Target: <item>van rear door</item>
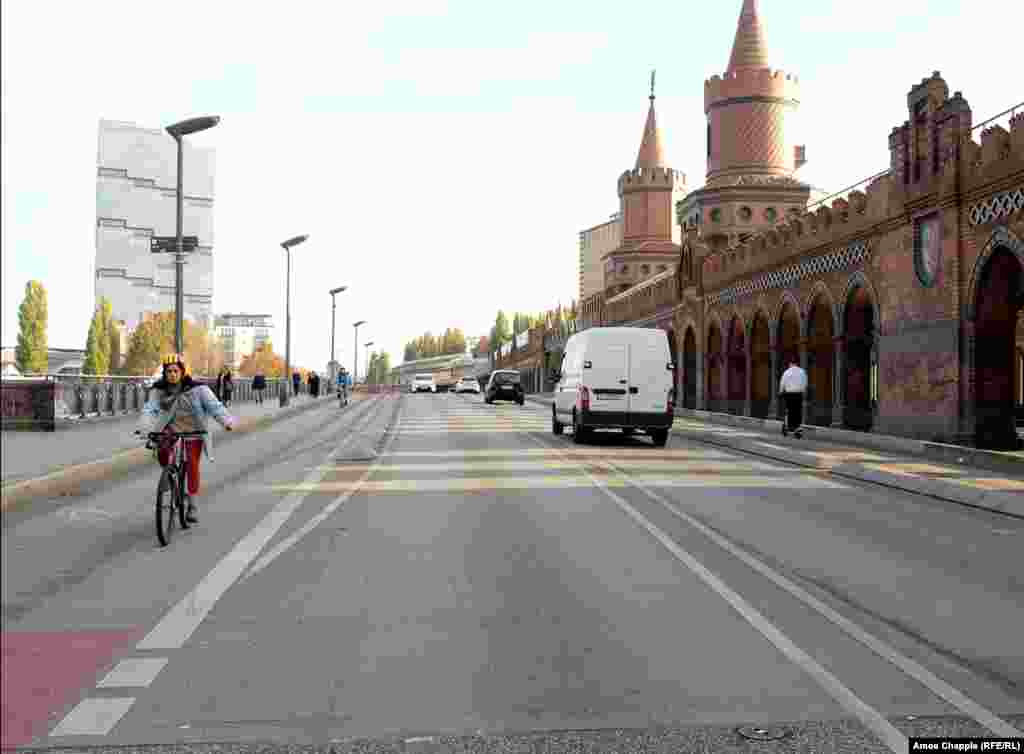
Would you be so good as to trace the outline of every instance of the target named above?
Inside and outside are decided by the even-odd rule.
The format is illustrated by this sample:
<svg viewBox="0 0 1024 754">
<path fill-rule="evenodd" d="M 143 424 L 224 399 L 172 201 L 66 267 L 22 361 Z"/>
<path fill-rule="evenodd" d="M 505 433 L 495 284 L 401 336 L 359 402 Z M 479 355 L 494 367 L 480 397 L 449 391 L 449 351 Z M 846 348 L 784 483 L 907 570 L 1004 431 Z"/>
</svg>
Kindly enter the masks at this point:
<svg viewBox="0 0 1024 754">
<path fill-rule="evenodd" d="M 629 399 L 628 391 L 629 377 L 629 348 L 627 343 L 617 339 L 593 338 L 584 351 L 582 372 L 583 384 L 591 390 L 591 410 L 595 412 L 615 412 L 624 414 L 628 411 Z"/>
<path fill-rule="evenodd" d="M 631 344 L 630 354 L 629 403 L 628 411 L 632 414 L 664 414 L 667 410 L 667 395 L 672 386 L 673 372 L 667 368 L 671 360 L 666 332 L 654 329 L 638 329 Z"/>
</svg>

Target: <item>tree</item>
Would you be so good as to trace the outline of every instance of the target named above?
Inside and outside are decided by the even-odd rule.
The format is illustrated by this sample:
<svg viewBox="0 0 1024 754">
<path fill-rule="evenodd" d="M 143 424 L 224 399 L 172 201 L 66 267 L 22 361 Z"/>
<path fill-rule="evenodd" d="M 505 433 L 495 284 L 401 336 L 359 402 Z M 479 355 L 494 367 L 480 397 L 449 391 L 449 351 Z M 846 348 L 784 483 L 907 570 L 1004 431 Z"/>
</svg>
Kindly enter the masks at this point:
<svg viewBox="0 0 1024 754">
<path fill-rule="evenodd" d="M 93 375 L 110 375 L 111 353 L 111 329 L 113 325 L 112 309 L 110 301 L 102 296 L 98 302 L 93 314 L 87 337 L 85 358 L 83 368 L 83 373 Z"/>
<path fill-rule="evenodd" d="M 251 377 L 261 370 L 267 379 L 280 378 L 284 377 L 284 358 L 274 353 L 272 345 L 269 341 L 256 349 L 253 354 L 244 356 L 238 370 L 240 376 Z"/>
<path fill-rule="evenodd" d="M 419 357 L 415 341 L 410 341 L 405 346 L 403 360 L 405 362 L 409 362 L 417 360 Z"/>
<path fill-rule="evenodd" d="M 373 352 L 370 356 L 367 377 L 368 384 L 386 384 L 391 369 L 390 358 L 389 353 L 383 352 L 384 353 Z"/>
<path fill-rule="evenodd" d="M 130 375 L 152 375 L 161 365 L 161 355 L 175 351 L 175 315 L 172 311 L 154 314 L 138 325 L 131 336 L 124 372 Z M 184 355 L 193 374 L 201 374 L 208 371 L 207 354 L 212 347 L 210 336 L 204 327 L 199 326 L 186 319 L 183 324 Z"/>
<path fill-rule="evenodd" d="M 502 310 L 498 310 L 491 339 L 496 348 L 503 345 L 511 340 L 511 333 L 508 318 Z"/>
<path fill-rule="evenodd" d="M 46 373 L 48 366 L 48 342 L 47 338 L 48 316 L 48 307 L 46 290 L 40 281 L 30 281 L 26 284 L 25 295 L 19 309 L 19 332 L 15 355 L 16 365 L 21 374 L 35 374 Z"/>
<path fill-rule="evenodd" d="M 121 329 L 124 323 L 119 323 L 111 319 L 108 336 L 109 346 L 109 370 L 111 374 L 120 374 L 123 357 L 121 345 Z"/>
</svg>

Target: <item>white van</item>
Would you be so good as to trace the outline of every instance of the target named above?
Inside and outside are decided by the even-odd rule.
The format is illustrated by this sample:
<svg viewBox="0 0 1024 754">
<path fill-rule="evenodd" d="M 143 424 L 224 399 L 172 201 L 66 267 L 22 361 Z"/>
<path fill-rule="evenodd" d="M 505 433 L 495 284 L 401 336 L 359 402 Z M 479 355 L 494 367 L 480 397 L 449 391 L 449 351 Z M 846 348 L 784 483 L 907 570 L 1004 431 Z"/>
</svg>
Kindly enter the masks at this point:
<svg viewBox="0 0 1024 754">
<path fill-rule="evenodd" d="M 559 436 L 567 424 L 573 427 L 574 441 L 581 444 L 596 428 L 620 428 L 628 435 L 639 429 L 649 434 L 656 446 L 665 447 L 674 416 L 674 392 L 675 374 L 667 333 L 657 328 L 601 327 L 586 330 L 571 337 L 565 346 L 561 369 L 556 371 L 555 399 L 552 408 L 552 431 Z"/>
<path fill-rule="evenodd" d="M 412 392 L 416 393 L 421 392 L 437 392 L 437 388 L 434 375 L 433 373 L 421 373 L 415 375 L 412 384 Z"/>
</svg>

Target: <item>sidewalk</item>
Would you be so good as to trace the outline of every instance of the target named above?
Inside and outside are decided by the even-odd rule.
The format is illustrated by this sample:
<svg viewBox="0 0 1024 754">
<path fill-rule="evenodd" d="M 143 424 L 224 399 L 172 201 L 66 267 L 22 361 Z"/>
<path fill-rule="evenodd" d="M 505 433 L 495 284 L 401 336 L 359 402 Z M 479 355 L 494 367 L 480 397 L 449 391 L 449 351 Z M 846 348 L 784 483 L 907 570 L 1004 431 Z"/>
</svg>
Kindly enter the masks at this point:
<svg viewBox="0 0 1024 754">
<path fill-rule="evenodd" d="M 134 414 L 92 422 L 82 422 L 54 432 L 3 431 L 0 447 L 0 480 L 4 488 L 17 482 L 40 477 L 67 467 L 109 458 L 119 453 L 141 447 L 141 441 L 132 434 L 139 419 L 139 414 Z M 267 399 L 262 406 L 251 401 L 231 405 L 228 411 L 246 423 L 286 412 L 292 413 L 316 401 L 330 400 L 329 396 L 311 399 L 307 394 L 292 398 L 289 407 L 282 411 L 277 400 Z M 214 435 L 218 435 L 224 431 L 212 421 Z M 219 442 L 214 436 L 214 447 Z"/>
<path fill-rule="evenodd" d="M 826 471 L 834 475 L 878 484 L 905 491 L 1024 518 L 1024 459 L 1018 454 L 996 454 L 975 449 L 827 428 L 807 428 L 803 440 L 781 436 L 781 422 L 679 409 L 672 432 L 680 436 L 800 466 Z M 553 401 L 553 393 L 528 395 L 526 399 L 548 407 Z M 991 471 L 978 466 L 990 463 L 1005 470 Z M 954 459 L 950 463 L 936 457 Z"/>
</svg>

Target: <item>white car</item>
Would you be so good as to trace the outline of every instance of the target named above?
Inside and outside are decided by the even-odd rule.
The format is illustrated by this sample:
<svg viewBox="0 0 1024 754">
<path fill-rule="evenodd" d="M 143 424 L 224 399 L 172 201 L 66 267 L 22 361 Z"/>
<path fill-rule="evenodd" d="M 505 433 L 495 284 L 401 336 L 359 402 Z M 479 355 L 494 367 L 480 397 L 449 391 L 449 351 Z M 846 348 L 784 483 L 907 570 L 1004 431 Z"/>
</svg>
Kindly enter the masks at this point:
<svg viewBox="0 0 1024 754">
<path fill-rule="evenodd" d="M 433 373 L 415 374 L 412 384 L 412 393 L 426 392 L 437 393 L 437 386 Z"/>
<path fill-rule="evenodd" d="M 559 436 L 567 424 L 572 426 L 576 444 L 585 441 L 595 428 L 618 428 L 628 435 L 637 430 L 647 432 L 656 446 L 665 447 L 674 418 L 674 369 L 666 331 L 656 328 L 598 327 L 571 336 L 565 347 L 561 370 L 554 375 L 557 380 L 552 417 L 552 432 Z"/>
<path fill-rule="evenodd" d="M 479 394 L 481 391 L 480 385 L 477 379 L 472 377 L 462 377 L 456 384 L 454 388 L 454 392 L 459 393 L 469 392 Z"/>
</svg>

